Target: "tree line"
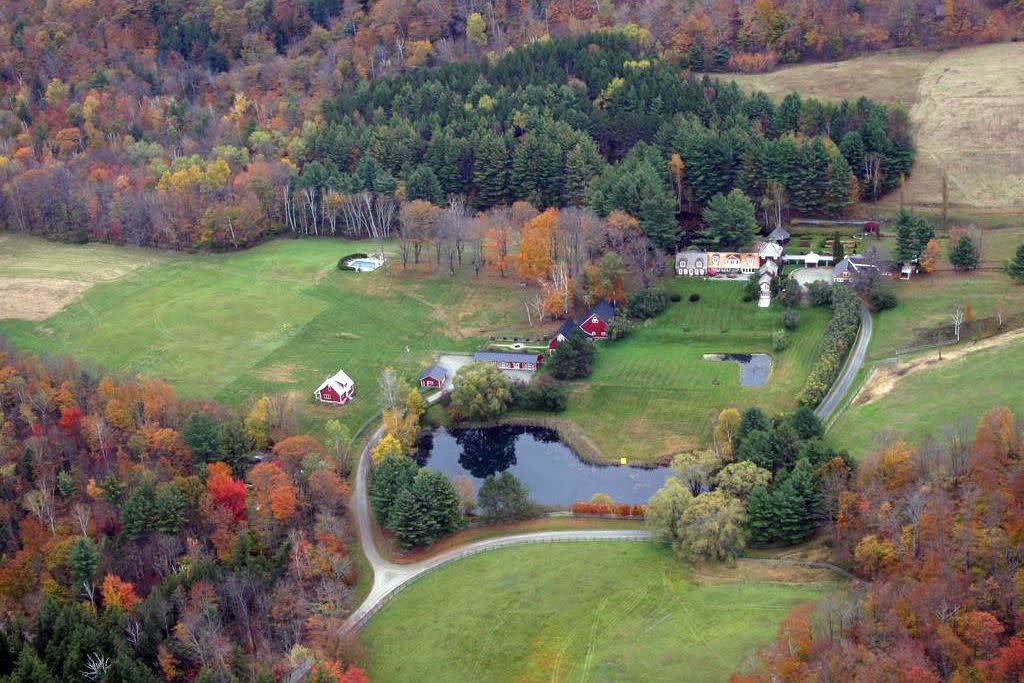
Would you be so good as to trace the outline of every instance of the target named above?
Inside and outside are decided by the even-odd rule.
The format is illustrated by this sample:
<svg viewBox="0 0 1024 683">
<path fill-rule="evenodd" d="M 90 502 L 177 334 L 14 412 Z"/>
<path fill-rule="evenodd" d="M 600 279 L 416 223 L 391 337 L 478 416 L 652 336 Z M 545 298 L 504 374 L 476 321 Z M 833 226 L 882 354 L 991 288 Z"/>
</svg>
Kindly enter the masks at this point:
<svg viewBox="0 0 1024 683">
<path fill-rule="evenodd" d="M 4 221 L 14 229 L 68 239 L 96 239 L 175 248 L 239 248 L 276 234 L 388 238 L 397 223 L 401 202 L 419 200 L 443 207 L 454 199 L 475 213 L 527 200 L 539 209 L 587 206 L 603 217 L 620 210 L 635 218 L 653 244 L 667 250 L 695 236 L 681 228 L 699 228 L 703 208 L 737 188 L 749 197 L 766 223 L 787 213 L 836 214 L 861 197 L 875 198 L 895 188 L 913 167 L 913 148 L 907 114 L 864 99 L 836 104 L 790 95 L 776 106 L 765 94 L 744 95 L 737 86 L 684 74 L 632 31 L 618 30 L 534 43 L 497 57 L 337 83 L 315 110 L 304 111 L 291 99 L 267 103 L 238 90 L 216 110 L 199 113 L 178 98 L 142 100 L 139 107 L 100 91 L 79 92 L 58 78 L 40 85 L 40 97 L 11 101 L 24 115 L 11 111 L 8 152 L 0 160 Z"/>
</svg>

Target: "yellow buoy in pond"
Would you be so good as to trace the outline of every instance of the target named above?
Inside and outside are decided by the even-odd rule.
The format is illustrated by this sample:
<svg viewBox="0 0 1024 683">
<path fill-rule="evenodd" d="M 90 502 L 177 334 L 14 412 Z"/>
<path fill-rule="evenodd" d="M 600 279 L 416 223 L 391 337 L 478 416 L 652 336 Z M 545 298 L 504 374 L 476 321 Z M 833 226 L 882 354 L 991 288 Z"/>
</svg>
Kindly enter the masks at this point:
<svg viewBox="0 0 1024 683">
<path fill-rule="evenodd" d="M 627 463 L 627 458 L 623 456 L 624 457 L 620 457 L 620 465 L 626 465 Z"/>
</svg>

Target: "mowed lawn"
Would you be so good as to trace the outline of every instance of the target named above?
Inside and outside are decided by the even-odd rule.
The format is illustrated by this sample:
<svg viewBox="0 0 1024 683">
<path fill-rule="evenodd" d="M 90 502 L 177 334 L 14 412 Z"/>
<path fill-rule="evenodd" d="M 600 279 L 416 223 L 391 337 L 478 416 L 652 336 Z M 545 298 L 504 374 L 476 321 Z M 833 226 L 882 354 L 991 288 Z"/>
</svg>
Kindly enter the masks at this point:
<svg viewBox="0 0 1024 683">
<path fill-rule="evenodd" d="M 828 436 L 837 446 L 847 449 L 854 457 L 861 458 L 889 438 L 900 438 L 916 444 L 925 436 L 930 435 L 941 441 L 948 430 L 966 427 L 969 435 L 980 417 L 992 407 L 1006 406 L 1019 415 L 1024 414 L 1024 340 L 1019 339 L 1006 345 L 977 351 L 939 365 L 904 375 L 884 396 L 862 405 L 850 407 L 837 421 Z"/>
<path fill-rule="evenodd" d="M 361 635 L 369 654 L 371 680 L 381 683 L 440 681 L 484 683 L 558 682 L 563 683 L 688 682 L 723 681 L 775 635 L 778 623 L 797 605 L 822 597 L 834 584 L 747 581 L 694 583 L 690 574 L 667 550 L 654 544 L 594 542 L 524 546 L 485 553 L 448 565 L 415 582 L 371 620 Z"/>
<path fill-rule="evenodd" d="M 328 240 L 279 240 L 240 253 L 189 255 L 165 254 L 117 280 L 96 284 L 80 299 L 44 321 L 1 320 L 0 331 L 20 346 L 55 354 L 71 354 L 83 362 L 116 372 L 145 373 L 168 380 L 183 397 L 215 398 L 231 405 L 254 396 L 292 392 L 310 405 L 313 391 L 327 375 L 344 368 L 357 383 L 357 400 L 343 408 L 316 409 L 324 415 L 340 415 L 355 429 L 377 411 L 378 379 L 384 366 L 393 366 L 411 382 L 440 349 L 475 349 L 489 332 L 509 325 L 520 326 L 521 293 L 515 283 L 462 276 L 340 272 L 335 266 L 339 256 L 367 249 L 367 244 Z M 52 249 L 55 257 L 80 249 L 12 235 L 6 239 L 33 244 L 39 261 Z"/>
<path fill-rule="evenodd" d="M 769 413 L 795 409 L 797 396 L 819 351 L 823 330 L 831 314 L 828 309 L 800 308 L 800 324 L 792 335 L 790 347 L 780 354 L 771 350 L 772 333 L 782 328 L 782 308 L 775 304 L 767 310 L 742 301 L 742 283 L 678 279 L 665 281 L 667 290 L 681 294 L 682 301 L 671 304 L 666 312 L 636 329 L 625 341 L 602 343 L 591 378 L 575 384 L 565 417 L 574 421 L 610 460 L 625 456 L 631 461 L 651 462 L 660 457 L 709 444 L 714 421 L 723 408 L 734 405 L 742 409 L 756 404 Z M 704 353 L 770 353 L 774 361 L 768 383 L 760 388 L 741 387 L 737 363 L 704 361 Z M 689 302 L 690 293 L 701 294 L 699 302 Z"/>
</svg>

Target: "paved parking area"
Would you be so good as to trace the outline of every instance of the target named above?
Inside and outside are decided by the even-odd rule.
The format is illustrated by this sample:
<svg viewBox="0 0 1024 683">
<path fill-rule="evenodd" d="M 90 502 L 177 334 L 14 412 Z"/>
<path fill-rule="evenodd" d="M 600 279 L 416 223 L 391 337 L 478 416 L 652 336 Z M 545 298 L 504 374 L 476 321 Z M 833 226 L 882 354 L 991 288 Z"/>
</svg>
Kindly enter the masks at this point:
<svg viewBox="0 0 1024 683">
<path fill-rule="evenodd" d="M 442 366 L 447 370 L 448 378 L 443 391 L 449 391 L 453 388 L 452 381 L 457 371 L 461 368 L 473 362 L 472 354 L 463 354 L 448 353 L 439 355 L 437 363 Z M 529 383 L 532 378 L 533 372 L 526 370 L 501 370 L 512 381 L 524 383 Z"/>
<path fill-rule="evenodd" d="M 818 281 L 832 283 L 832 266 L 822 266 L 824 267 L 812 268 L 805 267 L 795 270 L 790 276 L 804 287 L 811 283 Z"/>
</svg>

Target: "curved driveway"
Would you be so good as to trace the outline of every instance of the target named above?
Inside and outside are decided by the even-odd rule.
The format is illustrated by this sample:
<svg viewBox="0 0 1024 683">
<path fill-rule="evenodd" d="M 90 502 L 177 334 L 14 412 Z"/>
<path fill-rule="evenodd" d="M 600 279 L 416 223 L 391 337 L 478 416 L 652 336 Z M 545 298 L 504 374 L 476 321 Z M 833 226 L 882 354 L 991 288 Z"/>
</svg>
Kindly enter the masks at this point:
<svg viewBox="0 0 1024 683">
<path fill-rule="evenodd" d="M 851 387 L 864 362 L 873 332 L 873 319 L 866 305 L 862 303 L 860 315 L 861 322 L 856 341 L 846 360 L 840 375 L 814 412 L 824 424 L 831 417 Z"/>
<path fill-rule="evenodd" d="M 534 532 L 483 540 L 449 550 L 416 563 L 404 564 L 393 563 L 382 555 L 375 541 L 368 495 L 368 474 L 370 467 L 372 447 L 383 434 L 379 428 L 364 447 L 359 461 L 354 494 L 351 499 L 356 519 L 357 529 L 364 553 L 373 569 L 373 586 L 367 597 L 345 622 L 345 628 L 357 630 L 400 589 L 430 571 L 450 562 L 493 549 L 523 544 L 568 541 L 640 541 L 652 538 L 652 533 L 642 530 L 601 530 Z"/>
<path fill-rule="evenodd" d="M 653 537 L 651 533 L 643 530 L 599 530 L 535 532 L 483 540 L 449 550 L 416 563 L 396 564 L 383 556 L 376 544 L 368 495 L 368 476 L 371 460 L 371 450 L 382 435 L 382 428 L 378 428 L 362 450 L 358 464 L 355 490 L 351 500 L 356 520 L 357 532 L 365 555 L 373 570 L 373 585 L 367 597 L 345 622 L 345 628 L 358 630 L 394 595 L 406 585 L 430 571 L 450 562 L 493 549 L 530 543 L 597 540 L 634 541 L 647 540 Z M 824 423 L 833 414 L 850 388 L 865 359 L 873 330 L 873 320 L 866 306 L 861 305 L 861 323 L 857 338 L 840 375 L 815 412 Z M 440 393 L 429 398 L 429 404 L 439 400 Z"/>
</svg>

